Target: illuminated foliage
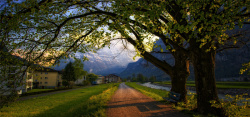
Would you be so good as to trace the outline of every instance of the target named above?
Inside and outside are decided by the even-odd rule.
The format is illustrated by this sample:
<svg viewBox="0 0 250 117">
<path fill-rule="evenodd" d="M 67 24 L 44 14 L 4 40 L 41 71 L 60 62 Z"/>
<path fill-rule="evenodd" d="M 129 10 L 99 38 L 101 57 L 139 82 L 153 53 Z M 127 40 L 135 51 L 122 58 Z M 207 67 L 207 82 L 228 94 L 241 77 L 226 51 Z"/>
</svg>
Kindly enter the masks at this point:
<svg viewBox="0 0 250 117">
<path fill-rule="evenodd" d="M 8 48 L 10 53 L 14 53 L 17 49 L 21 49 L 26 53 L 22 53 L 24 58 L 32 63 L 49 62 L 54 62 L 63 57 L 73 56 L 75 51 L 84 52 L 93 51 L 108 44 L 115 35 L 119 34 L 136 48 L 139 55 L 163 70 L 171 76 L 177 76 L 176 71 L 184 74 L 184 79 L 189 73 L 189 59 L 193 63 L 195 71 L 195 77 L 197 86 L 197 101 L 198 111 L 205 114 L 209 112 L 216 113 L 209 101 L 214 100 L 219 102 L 216 89 L 214 73 L 215 59 L 216 51 L 222 47 L 225 43 L 233 42 L 233 45 L 239 42 L 237 36 L 227 35 L 225 31 L 231 30 L 237 27 L 241 27 L 249 22 L 249 0 L 242 1 L 236 0 L 205 0 L 201 1 L 187 0 L 116 0 L 88 0 L 84 1 L 76 0 L 43 0 L 39 1 L 33 0 L 29 0 L 19 3 L 11 1 L 1 6 L 0 43 Z M 171 66 L 164 61 L 158 59 L 150 54 L 146 48 L 153 46 L 153 36 L 159 37 L 164 43 L 168 51 L 161 49 L 161 52 L 167 52 L 174 56 L 175 60 L 175 66 Z M 180 78 L 183 84 L 179 86 L 185 86 L 185 81 Z"/>
</svg>

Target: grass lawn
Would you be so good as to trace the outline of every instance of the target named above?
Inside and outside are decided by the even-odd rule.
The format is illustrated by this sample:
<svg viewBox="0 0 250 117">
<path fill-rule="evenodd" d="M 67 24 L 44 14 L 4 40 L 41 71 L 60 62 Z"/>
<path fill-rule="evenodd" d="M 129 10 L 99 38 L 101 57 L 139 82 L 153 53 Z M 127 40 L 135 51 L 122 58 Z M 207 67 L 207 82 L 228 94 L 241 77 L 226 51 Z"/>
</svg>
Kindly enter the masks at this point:
<svg viewBox="0 0 250 117">
<path fill-rule="evenodd" d="M 37 92 L 50 91 L 55 89 L 31 89 L 33 90 L 29 90 L 29 91 L 25 93 L 32 93 Z"/>
<path fill-rule="evenodd" d="M 47 96 L 39 97 L 28 100 L 16 102 L 11 104 L 7 107 L 0 109 L 0 117 L 26 116 L 45 117 L 69 117 L 74 116 L 72 117 L 81 116 L 105 116 L 105 109 L 104 109 L 107 102 L 117 88 L 117 85 L 109 84 L 104 84 L 102 85 L 98 85 L 81 89 L 79 89 L 63 93 L 56 94 Z"/>
<path fill-rule="evenodd" d="M 250 82 L 216 82 L 217 89 L 218 88 L 250 88 Z M 187 84 L 185 85 L 190 86 L 195 86 L 195 82 L 193 81 L 187 81 Z M 163 82 L 156 82 L 154 83 L 163 84 L 167 84 L 171 85 L 171 82 L 170 81 L 167 81 Z"/>
</svg>

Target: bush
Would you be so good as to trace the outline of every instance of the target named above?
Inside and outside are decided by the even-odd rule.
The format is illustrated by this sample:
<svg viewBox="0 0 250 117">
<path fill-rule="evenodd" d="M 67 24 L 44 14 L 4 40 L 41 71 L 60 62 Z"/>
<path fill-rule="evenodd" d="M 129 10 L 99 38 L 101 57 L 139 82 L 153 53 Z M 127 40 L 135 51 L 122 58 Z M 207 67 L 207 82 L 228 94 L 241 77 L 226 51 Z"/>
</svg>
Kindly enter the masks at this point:
<svg viewBox="0 0 250 117">
<path fill-rule="evenodd" d="M 91 85 L 90 81 L 84 80 L 82 84 L 84 85 L 82 86 L 86 86 Z"/>
<path fill-rule="evenodd" d="M 238 117 L 242 116 L 243 113 L 241 113 L 242 110 L 247 108 L 248 105 L 247 104 L 249 99 L 247 98 L 243 98 L 244 95 L 246 95 L 248 94 L 244 94 L 242 95 L 235 95 L 237 96 L 226 95 L 226 96 L 225 100 L 221 99 L 219 105 L 215 100 L 211 101 L 213 107 L 220 108 L 224 108 L 226 112 L 226 116 L 232 117 L 236 116 Z"/>
<path fill-rule="evenodd" d="M 189 93 L 193 95 L 189 96 L 187 96 L 187 102 L 186 103 L 182 102 L 178 102 L 177 106 L 173 105 L 175 108 L 179 109 L 183 110 L 181 109 L 190 110 L 195 110 L 193 109 L 197 108 L 197 95 L 194 93 Z"/>
<path fill-rule="evenodd" d="M 62 81 L 62 85 L 66 87 L 67 86 L 69 86 L 69 82 L 65 81 Z"/>
<path fill-rule="evenodd" d="M 243 98 L 244 95 L 235 95 L 237 96 L 226 95 L 226 97 L 223 101 L 223 99 L 220 100 L 220 103 L 218 103 L 214 100 L 209 102 L 212 103 L 212 106 L 218 108 L 224 108 L 226 112 L 226 116 L 231 117 L 239 117 L 244 116 L 242 112 L 243 110 L 247 108 L 248 104 L 247 103 L 249 99 L 250 98 Z M 187 103 L 182 102 L 178 102 L 178 104 L 177 106 L 173 105 L 174 107 L 175 108 L 179 110 L 193 110 L 197 108 L 197 95 L 193 94 L 194 95 L 188 96 Z"/>
</svg>

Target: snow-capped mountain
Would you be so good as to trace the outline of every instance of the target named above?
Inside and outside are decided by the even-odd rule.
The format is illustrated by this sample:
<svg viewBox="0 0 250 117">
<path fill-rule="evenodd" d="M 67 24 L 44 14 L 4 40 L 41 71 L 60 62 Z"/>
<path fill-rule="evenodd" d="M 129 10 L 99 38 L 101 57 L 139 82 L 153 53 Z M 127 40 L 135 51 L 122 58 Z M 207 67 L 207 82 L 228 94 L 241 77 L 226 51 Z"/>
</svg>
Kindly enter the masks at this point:
<svg viewBox="0 0 250 117">
<path fill-rule="evenodd" d="M 77 58 L 83 58 L 84 56 L 88 58 L 89 59 L 88 61 L 84 61 L 84 70 L 88 71 L 90 73 L 94 73 L 100 75 L 117 74 L 124 70 L 127 67 L 128 63 L 134 62 L 133 58 L 134 54 L 130 52 L 126 51 L 122 51 L 122 50 L 116 47 L 114 47 L 110 49 L 106 47 L 102 49 L 101 49 L 95 53 L 90 52 L 88 53 L 82 53 L 78 52 L 75 54 Z M 59 70 L 60 70 L 64 69 L 67 63 L 71 61 L 73 62 L 75 60 L 72 58 L 68 58 L 70 59 L 64 59 L 60 60 L 60 64 L 59 66 L 55 66 L 54 69 Z"/>
</svg>

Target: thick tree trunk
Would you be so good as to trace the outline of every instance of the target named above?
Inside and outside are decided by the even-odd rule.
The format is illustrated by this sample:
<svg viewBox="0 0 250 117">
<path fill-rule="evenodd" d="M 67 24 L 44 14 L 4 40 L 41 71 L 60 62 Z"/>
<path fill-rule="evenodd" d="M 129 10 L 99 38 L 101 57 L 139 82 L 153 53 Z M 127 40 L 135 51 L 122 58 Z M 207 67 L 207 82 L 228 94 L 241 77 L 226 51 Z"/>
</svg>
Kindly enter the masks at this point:
<svg viewBox="0 0 250 117">
<path fill-rule="evenodd" d="M 181 102 L 187 102 L 187 95 L 186 82 L 189 75 L 189 74 L 182 72 L 183 73 L 174 72 L 172 76 L 171 74 L 171 82 L 172 86 L 171 91 L 181 94 L 180 99 Z"/>
<path fill-rule="evenodd" d="M 140 51 L 142 51 L 141 55 L 148 61 L 150 62 L 162 70 L 171 77 L 172 81 L 172 87 L 171 91 L 182 94 L 181 95 L 180 100 L 185 102 L 187 101 L 186 98 L 187 93 L 186 86 L 186 82 L 187 78 L 190 74 L 189 69 L 189 63 L 188 56 L 183 52 L 177 48 L 175 48 L 177 52 L 176 53 L 174 52 L 171 54 L 174 56 L 175 60 L 175 64 L 176 65 L 172 66 L 165 61 L 163 61 L 157 58 L 150 53 L 146 51 L 144 51 L 144 48 L 136 48 Z M 133 45 L 136 47 L 137 45 L 137 43 L 131 38 L 126 39 Z M 167 40 L 163 40 L 164 43 Z M 164 44 L 167 45 L 169 44 Z"/>
<path fill-rule="evenodd" d="M 172 87 L 171 90 L 171 91 L 181 94 L 180 99 L 180 101 L 185 102 L 187 102 L 187 94 L 186 83 L 187 79 L 190 74 L 189 67 L 189 61 L 185 55 L 183 54 L 182 54 L 178 56 L 178 54 L 173 55 L 175 56 L 175 65 L 172 70 L 172 74 L 170 74 Z"/>
<path fill-rule="evenodd" d="M 219 104 L 219 99 L 218 97 L 215 79 L 215 51 L 205 52 L 205 50 L 200 49 L 196 49 L 191 55 L 191 59 L 194 67 L 195 77 L 195 81 L 197 96 L 197 111 L 202 114 L 206 114 L 211 113 L 221 116 L 224 116 L 224 112 L 222 108 L 218 109 L 219 108 L 212 107 L 210 101 L 212 100 L 216 100 Z"/>
</svg>

